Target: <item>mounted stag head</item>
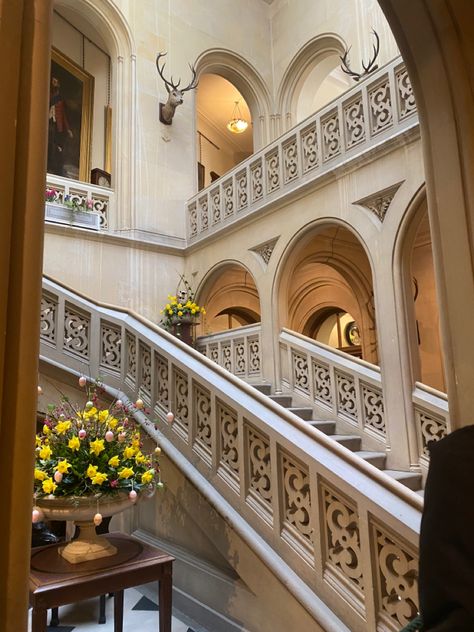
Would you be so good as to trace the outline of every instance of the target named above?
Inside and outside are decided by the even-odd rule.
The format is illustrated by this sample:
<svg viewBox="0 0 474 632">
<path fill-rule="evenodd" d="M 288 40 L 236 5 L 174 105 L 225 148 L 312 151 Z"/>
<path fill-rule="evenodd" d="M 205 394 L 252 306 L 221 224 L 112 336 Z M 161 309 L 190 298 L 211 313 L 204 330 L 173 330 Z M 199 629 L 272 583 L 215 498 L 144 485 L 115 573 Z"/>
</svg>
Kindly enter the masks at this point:
<svg viewBox="0 0 474 632">
<path fill-rule="evenodd" d="M 196 77 L 196 70 L 190 63 L 190 67 L 192 74 L 192 78 L 187 87 L 179 89 L 179 87 L 181 80 L 174 84 L 173 76 L 169 82 L 163 75 L 165 65 L 164 61 L 160 69 L 159 62 L 160 58 L 165 56 L 167 53 L 159 53 L 156 59 L 156 64 L 159 75 L 163 80 L 168 94 L 168 98 L 165 104 L 160 102 L 160 121 L 167 125 L 171 125 L 175 110 L 177 106 L 183 103 L 183 98 L 184 92 L 196 88 L 198 84 Z"/>
<path fill-rule="evenodd" d="M 365 76 L 375 71 L 378 67 L 375 63 L 377 57 L 379 53 L 380 45 L 380 40 L 377 33 L 373 28 L 372 33 L 374 34 L 376 41 L 373 47 L 373 57 L 369 61 L 367 65 L 362 61 L 363 71 L 359 73 L 355 72 L 350 69 L 349 62 L 349 55 L 350 47 L 347 49 L 342 57 L 340 57 L 342 63 L 341 68 L 345 73 L 350 75 L 354 80 L 354 81 L 358 81 Z"/>
</svg>

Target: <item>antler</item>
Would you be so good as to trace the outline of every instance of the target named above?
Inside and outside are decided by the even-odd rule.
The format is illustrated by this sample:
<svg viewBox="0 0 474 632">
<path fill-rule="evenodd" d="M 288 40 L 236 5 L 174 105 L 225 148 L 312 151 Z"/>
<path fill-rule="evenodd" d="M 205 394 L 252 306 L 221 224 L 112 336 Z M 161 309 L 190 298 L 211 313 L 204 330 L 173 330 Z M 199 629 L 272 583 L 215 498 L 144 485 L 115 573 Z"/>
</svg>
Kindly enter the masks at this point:
<svg viewBox="0 0 474 632">
<path fill-rule="evenodd" d="M 163 73 L 166 64 L 164 62 L 160 69 L 159 62 L 160 58 L 166 56 L 167 52 L 163 53 L 159 52 L 156 59 L 156 64 L 158 72 L 160 76 L 164 82 L 168 93 L 172 90 L 176 89 L 179 85 L 180 81 L 176 86 L 173 81 L 173 77 L 171 77 L 171 82 L 166 79 Z"/>
<path fill-rule="evenodd" d="M 189 64 L 190 69 L 192 74 L 192 78 L 190 83 L 189 83 L 187 87 L 183 88 L 182 91 L 183 92 L 196 88 L 198 84 L 198 80 L 196 78 L 197 71 L 196 70 L 194 66 L 194 65 Z"/>
<path fill-rule="evenodd" d="M 373 46 L 373 58 L 369 61 L 367 65 L 362 61 L 362 66 L 364 71 L 360 73 L 355 72 L 350 69 L 349 62 L 349 52 L 351 47 L 348 48 L 340 59 L 342 63 L 341 68 L 343 72 L 352 76 L 355 81 L 359 81 L 362 77 L 374 71 L 378 68 L 378 65 L 374 65 L 376 60 L 379 53 L 380 45 L 380 40 L 378 35 L 376 31 L 372 28 L 372 32 L 375 36 L 376 42 Z"/>
<path fill-rule="evenodd" d="M 378 35 L 376 31 L 372 28 L 372 32 L 375 36 L 376 42 L 373 46 L 373 53 L 374 53 L 373 57 L 366 66 L 363 61 L 362 63 L 365 73 L 363 74 L 368 74 L 373 71 L 377 69 L 378 66 L 373 66 L 374 62 L 375 62 L 379 52 L 380 46 L 380 40 Z"/>
<path fill-rule="evenodd" d="M 160 76 L 164 82 L 168 93 L 172 90 L 177 90 L 182 82 L 180 78 L 176 84 L 172 76 L 170 81 L 167 80 L 164 75 L 164 69 L 166 64 L 163 62 L 161 69 L 159 63 L 160 58 L 164 57 L 167 53 L 163 53 L 159 52 L 156 59 L 156 64 L 158 72 Z M 192 74 L 192 78 L 190 82 L 187 87 L 181 89 L 181 92 L 184 92 L 193 89 L 197 86 L 196 75 L 196 71 L 194 67 L 189 64 Z"/>
</svg>

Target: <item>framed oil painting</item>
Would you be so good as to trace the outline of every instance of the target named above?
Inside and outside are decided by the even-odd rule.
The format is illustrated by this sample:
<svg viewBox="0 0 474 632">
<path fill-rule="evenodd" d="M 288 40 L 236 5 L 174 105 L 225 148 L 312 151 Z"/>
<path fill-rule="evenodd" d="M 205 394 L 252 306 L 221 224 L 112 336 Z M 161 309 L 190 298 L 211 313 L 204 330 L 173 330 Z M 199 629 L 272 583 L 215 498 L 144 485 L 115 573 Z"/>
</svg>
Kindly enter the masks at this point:
<svg viewBox="0 0 474 632">
<path fill-rule="evenodd" d="M 50 99 L 48 135 L 48 173 L 76 180 L 88 181 L 90 176 L 90 156 L 92 125 L 92 112 L 94 81 L 93 77 L 58 50 L 53 49 L 51 56 Z"/>
</svg>

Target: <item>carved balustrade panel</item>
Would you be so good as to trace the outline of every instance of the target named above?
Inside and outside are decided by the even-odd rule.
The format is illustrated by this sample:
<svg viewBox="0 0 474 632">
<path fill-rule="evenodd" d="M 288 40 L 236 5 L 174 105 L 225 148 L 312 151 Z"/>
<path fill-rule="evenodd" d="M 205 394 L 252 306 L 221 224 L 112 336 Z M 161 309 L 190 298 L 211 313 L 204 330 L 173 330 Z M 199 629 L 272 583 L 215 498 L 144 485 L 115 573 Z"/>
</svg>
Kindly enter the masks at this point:
<svg viewBox="0 0 474 632">
<path fill-rule="evenodd" d="M 247 184 L 248 186 L 247 171 L 242 171 L 236 175 L 237 202 L 237 211 L 241 211 L 248 207 L 248 195 Z"/>
<path fill-rule="evenodd" d="M 259 374 L 261 370 L 260 340 L 259 336 L 254 338 L 248 338 L 247 342 L 248 346 L 248 361 L 249 365 L 248 370 L 249 375 Z"/>
<path fill-rule="evenodd" d="M 149 403 L 151 402 L 152 370 L 151 367 L 151 348 L 140 341 L 139 348 L 139 364 L 140 368 L 139 391 L 142 398 Z"/>
<path fill-rule="evenodd" d="M 362 142 L 366 139 L 365 126 L 365 121 L 362 96 L 360 95 L 355 99 L 343 105 L 343 114 L 345 134 L 345 143 L 346 149 L 350 149 Z"/>
<path fill-rule="evenodd" d="M 282 147 L 283 159 L 283 172 L 285 185 L 298 177 L 298 149 L 296 136 L 294 136 L 284 143 Z"/>
<path fill-rule="evenodd" d="M 302 391 L 309 394 L 310 386 L 309 370 L 307 357 L 299 353 L 292 349 L 291 358 L 292 356 L 293 378 L 294 388 Z"/>
<path fill-rule="evenodd" d="M 90 315 L 80 311 L 72 305 L 66 302 L 64 316 L 64 330 L 63 347 L 72 354 L 83 360 L 89 359 L 90 341 Z"/>
<path fill-rule="evenodd" d="M 154 378 L 155 382 L 154 387 L 154 391 L 156 400 L 155 404 L 155 408 L 162 412 L 168 412 L 169 408 L 169 371 L 167 359 L 155 351 L 155 367 Z"/>
<path fill-rule="evenodd" d="M 327 406 L 332 407 L 333 401 L 332 392 L 331 375 L 329 367 L 330 366 L 312 359 L 313 377 L 313 387 L 315 400 Z"/>
<path fill-rule="evenodd" d="M 232 179 L 226 181 L 223 185 L 224 209 L 224 219 L 228 218 L 233 215 L 234 211 L 234 192 L 233 183 Z"/>
<path fill-rule="evenodd" d="M 211 190 L 210 196 L 211 198 L 212 220 L 212 225 L 216 224 L 220 222 L 222 217 L 221 210 L 221 196 L 219 186 L 215 189 Z"/>
<path fill-rule="evenodd" d="M 419 609 L 418 600 L 418 560 L 415 554 L 408 545 L 403 544 L 401 540 L 392 534 L 384 526 L 372 524 L 373 535 L 371 539 L 375 547 L 377 583 L 378 619 L 390 630 L 397 631 L 406 626 L 417 614 Z"/>
<path fill-rule="evenodd" d="M 245 340 L 234 340 L 234 358 L 233 371 L 235 375 L 245 375 L 247 371 L 246 351 L 246 347 Z"/>
<path fill-rule="evenodd" d="M 375 135 L 393 124 L 393 110 L 390 89 L 390 84 L 387 76 L 382 79 L 382 80 L 371 86 L 368 92 L 370 116 L 370 123 L 371 135 Z"/>
<path fill-rule="evenodd" d="M 318 138 L 315 121 L 312 124 L 302 130 L 301 135 L 302 159 L 302 170 L 304 174 L 319 166 L 318 145 Z"/>
<path fill-rule="evenodd" d="M 117 373 L 120 373 L 121 369 L 122 345 L 122 334 L 120 326 L 112 324 L 105 321 L 101 321 L 100 330 L 100 365 L 108 369 Z"/>
<path fill-rule="evenodd" d="M 341 153 L 341 144 L 340 125 L 338 112 L 334 111 L 324 118 L 321 119 L 322 146 L 323 154 L 323 161 L 325 162 L 337 156 Z"/>
<path fill-rule="evenodd" d="M 239 445 L 238 441 L 239 437 L 238 418 L 236 410 L 225 404 L 218 399 L 216 403 L 217 424 L 219 439 L 219 468 L 220 474 L 223 478 L 236 493 L 239 493 L 240 489 L 239 454 Z"/>
<path fill-rule="evenodd" d="M 281 476 L 283 487 L 282 492 L 283 508 L 283 527 L 282 536 L 304 558 L 311 563 L 313 547 L 312 538 L 313 528 L 311 522 L 311 498 L 308 469 L 288 454 L 281 452 L 280 457 Z"/>
<path fill-rule="evenodd" d="M 126 330 L 126 381 L 130 383 L 133 389 L 135 385 L 137 377 L 137 345 L 136 338 L 133 334 Z"/>
<path fill-rule="evenodd" d="M 268 437 L 257 430 L 245 420 L 248 460 L 247 464 L 248 478 L 248 501 L 251 506 L 255 507 L 259 514 L 263 514 L 264 519 L 271 522 L 273 512 L 272 507 L 272 498 L 273 494 L 272 487 L 271 469 L 270 446 Z"/>
<path fill-rule="evenodd" d="M 447 435 L 448 432 L 447 421 L 443 418 L 427 411 L 415 408 L 415 420 L 418 431 L 418 435 L 421 440 L 420 450 L 421 452 L 420 456 L 424 456 L 429 458 L 429 454 L 428 443 L 432 441 L 438 441 Z"/>
<path fill-rule="evenodd" d="M 406 67 L 402 67 L 397 70 L 395 74 L 397 87 L 398 105 L 400 119 L 402 120 L 416 112 L 416 105 L 413 91 Z"/>
<path fill-rule="evenodd" d="M 52 294 L 43 290 L 41 301 L 40 333 L 41 340 L 55 346 L 56 342 L 58 305 L 58 298 Z"/>
<path fill-rule="evenodd" d="M 374 431 L 378 434 L 384 437 L 386 436 L 386 424 L 384 410 L 384 403 L 382 390 L 368 385 L 362 384 L 361 386 L 362 402 L 364 426 Z"/>
<path fill-rule="evenodd" d="M 188 382 L 187 375 L 177 367 L 173 366 L 172 372 L 173 388 L 173 406 L 174 420 L 172 428 L 184 441 L 189 442 L 189 401 Z"/>
<path fill-rule="evenodd" d="M 358 419 L 357 401 L 357 397 L 354 376 L 337 371 L 336 372 L 337 411 L 357 423 Z"/>
<path fill-rule="evenodd" d="M 193 385 L 194 409 L 194 422 L 195 424 L 194 449 L 210 467 L 212 460 L 212 438 L 211 415 L 211 401 L 210 392 L 195 382 Z"/>
<path fill-rule="evenodd" d="M 259 200 L 263 197 L 263 179 L 262 164 L 260 159 L 258 162 L 253 163 L 250 167 L 251 193 L 252 202 L 255 202 Z"/>
<path fill-rule="evenodd" d="M 109 199 L 94 195 L 92 199 L 92 210 L 99 214 L 100 218 L 100 229 L 108 229 L 108 217 L 109 203 Z"/>
<path fill-rule="evenodd" d="M 342 581 L 331 581 L 331 585 L 340 591 L 344 591 L 348 588 L 359 603 L 359 607 L 363 608 L 363 595 L 364 587 L 360 538 L 359 518 L 356 505 L 330 486 L 322 484 L 321 489 L 324 508 L 324 524 L 323 531 L 325 535 L 324 548 L 326 571 Z"/>
<path fill-rule="evenodd" d="M 208 350 L 209 355 L 208 357 L 213 361 L 218 364 L 219 362 L 219 351 L 218 344 L 210 344 Z"/>
<path fill-rule="evenodd" d="M 276 190 L 280 188 L 280 165 L 278 149 L 277 147 L 275 150 L 265 156 L 266 170 L 266 177 L 267 193 L 271 193 Z"/>
<path fill-rule="evenodd" d="M 199 208 L 201 221 L 200 226 L 201 231 L 204 231 L 208 229 L 209 225 L 208 201 L 207 196 L 206 195 L 199 199 Z"/>
<path fill-rule="evenodd" d="M 227 370 L 227 371 L 232 372 L 232 345 L 230 341 L 226 341 L 221 344 L 221 366 Z"/>
<path fill-rule="evenodd" d="M 197 236 L 198 232 L 198 216 L 195 202 L 188 207 L 189 227 L 190 237 Z"/>
</svg>

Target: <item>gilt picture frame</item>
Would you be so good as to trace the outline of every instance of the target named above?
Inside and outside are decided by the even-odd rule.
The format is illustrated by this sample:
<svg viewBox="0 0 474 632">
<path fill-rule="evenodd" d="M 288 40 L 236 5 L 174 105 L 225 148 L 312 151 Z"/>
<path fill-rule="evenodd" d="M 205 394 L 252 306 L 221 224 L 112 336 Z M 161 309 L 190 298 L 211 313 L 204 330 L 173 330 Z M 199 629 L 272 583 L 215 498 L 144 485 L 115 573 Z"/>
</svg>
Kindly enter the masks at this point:
<svg viewBox="0 0 474 632">
<path fill-rule="evenodd" d="M 92 122 L 94 83 L 94 77 L 57 49 L 53 48 L 51 55 L 50 99 L 48 134 L 48 173 L 76 180 L 88 182 L 90 177 L 90 156 L 92 132 Z"/>
</svg>

